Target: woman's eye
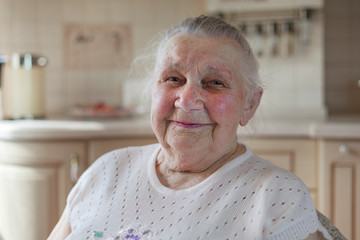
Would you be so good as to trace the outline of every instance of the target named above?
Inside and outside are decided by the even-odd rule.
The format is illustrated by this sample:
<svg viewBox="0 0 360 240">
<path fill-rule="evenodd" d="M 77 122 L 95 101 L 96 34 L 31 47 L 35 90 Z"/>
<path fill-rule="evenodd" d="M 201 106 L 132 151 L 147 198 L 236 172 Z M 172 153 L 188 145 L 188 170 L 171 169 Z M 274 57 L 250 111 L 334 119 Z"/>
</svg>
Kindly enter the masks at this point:
<svg viewBox="0 0 360 240">
<path fill-rule="evenodd" d="M 223 83 L 219 81 L 213 80 L 215 81 L 211 81 L 211 84 L 220 86 L 224 84 Z"/>
<path fill-rule="evenodd" d="M 170 77 L 166 80 L 168 81 L 175 82 L 180 82 L 180 79 L 176 77 Z"/>
<path fill-rule="evenodd" d="M 175 87 L 182 86 L 180 85 L 184 84 L 184 80 L 182 78 L 174 77 L 168 77 L 164 78 L 163 82 L 167 84 L 168 86 Z"/>
<path fill-rule="evenodd" d="M 213 87 L 224 87 L 225 86 L 223 82 L 218 80 L 211 80 L 213 81 L 209 81 L 207 85 L 209 85 Z"/>
</svg>

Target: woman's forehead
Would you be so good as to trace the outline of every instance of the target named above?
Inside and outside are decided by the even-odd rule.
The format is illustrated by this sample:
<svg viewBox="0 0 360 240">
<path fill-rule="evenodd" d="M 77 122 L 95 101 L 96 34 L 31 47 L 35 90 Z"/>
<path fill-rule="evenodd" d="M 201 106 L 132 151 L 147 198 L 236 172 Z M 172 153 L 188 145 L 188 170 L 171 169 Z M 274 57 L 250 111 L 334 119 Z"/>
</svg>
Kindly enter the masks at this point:
<svg viewBox="0 0 360 240">
<path fill-rule="evenodd" d="M 212 61 L 199 61 L 199 63 L 191 64 L 187 64 L 183 62 L 179 61 L 174 62 L 173 59 L 169 58 L 170 59 L 165 60 L 163 65 L 162 65 L 160 70 L 163 72 L 178 72 L 185 73 L 189 72 L 193 69 L 196 73 L 202 75 L 206 75 L 210 74 L 227 76 L 228 78 L 232 78 L 234 74 L 233 70 L 227 65 L 220 62 Z"/>
<path fill-rule="evenodd" d="M 229 53 L 233 53 L 234 56 L 240 56 L 242 51 L 242 47 L 239 43 L 232 39 L 223 37 L 223 38 L 208 37 L 203 37 L 198 35 L 184 34 L 177 34 L 168 40 L 165 46 L 165 50 L 163 54 L 170 52 L 174 52 L 180 55 L 183 53 L 187 53 L 187 51 L 198 53 L 203 53 L 202 54 L 206 53 L 214 55 L 223 56 L 229 55 Z"/>
<path fill-rule="evenodd" d="M 241 53 L 241 46 L 233 40 L 227 39 L 211 38 L 206 38 L 194 35 L 190 35 L 180 34 L 182 35 L 177 35 L 171 38 L 165 46 L 161 57 L 160 55 L 161 68 L 168 68 L 176 70 L 187 70 L 193 66 L 196 65 L 210 72 L 218 72 L 224 70 L 233 70 L 238 68 L 242 60 Z"/>
</svg>

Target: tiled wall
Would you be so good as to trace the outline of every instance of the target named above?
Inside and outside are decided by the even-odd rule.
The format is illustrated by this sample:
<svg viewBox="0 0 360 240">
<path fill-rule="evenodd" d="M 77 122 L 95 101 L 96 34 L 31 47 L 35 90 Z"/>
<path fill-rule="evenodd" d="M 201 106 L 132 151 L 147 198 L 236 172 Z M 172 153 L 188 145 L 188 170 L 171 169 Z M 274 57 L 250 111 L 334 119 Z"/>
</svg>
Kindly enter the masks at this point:
<svg viewBox="0 0 360 240">
<path fill-rule="evenodd" d="M 326 108 L 324 102 L 324 78 L 323 73 L 324 69 L 323 60 L 323 12 L 320 10 L 313 12 L 308 24 L 308 43 L 303 43 L 300 30 L 295 36 L 295 44 L 293 56 L 273 57 L 274 58 L 264 57 L 260 58 L 261 73 L 265 84 L 265 89 L 262 108 L 263 115 L 266 117 L 276 118 L 305 119 L 322 119 L 326 117 Z"/>
<path fill-rule="evenodd" d="M 263 12 L 259 11 L 251 13 L 227 13 L 223 14 L 224 18 L 236 25 L 240 26 L 244 30 L 253 49 L 260 63 L 260 74 L 264 84 L 264 95 L 257 116 L 261 118 L 286 119 L 324 119 L 327 114 L 324 104 L 324 96 L 323 91 L 324 87 L 323 66 L 323 10 L 314 8 L 310 11 L 306 11 L 308 18 L 300 18 L 305 11 L 302 9 L 297 9 L 290 11 L 275 11 Z M 289 52 L 289 42 L 291 47 Z"/>
<path fill-rule="evenodd" d="M 137 87 L 138 82 L 128 79 L 129 68 L 119 69 L 103 69 L 96 67 L 96 59 L 85 59 L 92 62 L 93 68 L 75 69 L 68 68 L 65 63 L 64 30 L 65 26 L 70 23 L 89 25 L 126 24 L 130 25 L 133 57 L 139 54 L 143 48 L 156 33 L 180 21 L 187 16 L 193 16 L 205 13 L 206 0 L 184 0 L 180 1 L 172 0 L 0 0 L 0 54 L 8 54 L 15 51 L 40 53 L 48 57 L 50 62 L 46 69 L 46 103 L 48 115 L 63 114 L 71 106 L 77 103 L 93 103 L 97 101 L 105 101 L 111 104 L 125 103 L 136 101 L 142 87 Z M 295 56 L 274 58 L 264 57 L 259 58 L 261 66 L 261 74 L 266 86 L 260 116 L 295 118 L 322 117 L 325 113 L 323 101 L 323 21 L 321 12 L 312 19 L 310 26 L 311 42 L 306 45 L 297 44 Z"/>
<path fill-rule="evenodd" d="M 66 24 L 74 23 L 89 25 L 125 24 L 131 26 L 132 58 L 138 54 L 156 33 L 177 23 L 186 17 L 204 14 L 205 4 L 204 0 L 184 0 L 180 1 L 172 0 L 0 0 L 0 54 L 9 54 L 15 51 L 37 53 L 46 56 L 49 60 L 49 64 L 46 68 L 46 106 L 48 115 L 64 114 L 69 107 L 77 103 L 94 103 L 98 101 L 104 101 L 111 104 L 118 104 L 123 102 L 123 83 L 127 81 L 129 68 L 116 69 L 118 68 L 107 69 L 95 67 L 97 59 L 86 59 L 93 68 L 85 68 L 69 69 L 64 61 L 65 57 L 64 40 L 64 28 Z"/>
</svg>

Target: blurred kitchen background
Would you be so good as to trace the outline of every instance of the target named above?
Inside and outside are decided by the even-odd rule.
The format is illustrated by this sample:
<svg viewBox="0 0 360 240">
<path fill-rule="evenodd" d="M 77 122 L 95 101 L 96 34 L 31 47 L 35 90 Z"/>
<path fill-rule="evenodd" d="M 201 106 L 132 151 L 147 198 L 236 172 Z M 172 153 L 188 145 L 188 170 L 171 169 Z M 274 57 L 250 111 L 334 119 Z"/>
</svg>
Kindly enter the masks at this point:
<svg viewBox="0 0 360 240">
<path fill-rule="evenodd" d="M 227 1 L 215 0 L 177 1 L 157 0 L 153 1 L 141 0 L 132 1 L 128 0 L 0 0 L 0 55 L 10 55 L 15 52 L 22 54 L 31 53 L 46 57 L 49 61 L 44 69 L 45 105 L 46 116 L 63 115 L 67 114 L 70 108 L 78 104 L 95 104 L 100 102 L 112 105 L 130 105 L 139 104 L 143 81 L 128 75 L 133 58 L 139 55 L 157 33 L 179 22 L 186 17 L 204 14 L 215 14 L 243 29 L 258 55 L 261 67 L 261 75 L 265 85 L 265 92 L 261 110 L 264 117 L 289 118 L 305 118 L 324 119 L 327 115 L 360 114 L 360 106 L 359 57 L 360 53 L 359 34 L 355 27 L 359 22 L 360 8 L 357 1 L 349 0 L 340 3 L 336 1 L 254 0 L 235 0 Z"/>
<path fill-rule="evenodd" d="M 47 116 L 66 114 L 69 108 L 77 104 L 93 104 L 100 102 L 112 105 L 138 103 L 135 98 L 140 95 L 142 87 L 135 83 L 138 79 L 129 79 L 128 75 L 132 60 L 137 56 L 157 33 L 179 22 L 188 16 L 195 16 L 205 13 L 206 6 L 205 1 L 172 1 L 160 0 L 152 1 L 110 0 L 103 1 L 94 0 L 0 0 L 0 53 L 10 55 L 14 52 L 39 54 L 48 58 L 49 64 L 44 68 L 46 112 Z"/>
<path fill-rule="evenodd" d="M 132 63 L 137 56 L 146 54 L 149 45 L 157 34 L 180 22 L 186 17 L 210 14 L 218 16 L 242 29 L 250 42 L 260 62 L 260 73 L 265 86 L 264 96 L 254 124 L 237 134 L 256 154 L 298 175 L 309 189 L 317 208 L 335 223 L 348 239 L 360 240 L 360 115 L 360 0 L 117 0 L 0 0 L 0 61 L 2 68 L 0 79 L 0 127 L 0 240 L 45 239 L 58 220 L 65 206 L 68 193 L 82 172 L 101 155 L 116 148 L 153 143 L 157 141 L 151 129 L 148 119 L 134 114 L 146 112 L 141 102 L 146 83 L 144 76 L 147 65 L 138 65 L 135 74 L 131 74 Z"/>
</svg>

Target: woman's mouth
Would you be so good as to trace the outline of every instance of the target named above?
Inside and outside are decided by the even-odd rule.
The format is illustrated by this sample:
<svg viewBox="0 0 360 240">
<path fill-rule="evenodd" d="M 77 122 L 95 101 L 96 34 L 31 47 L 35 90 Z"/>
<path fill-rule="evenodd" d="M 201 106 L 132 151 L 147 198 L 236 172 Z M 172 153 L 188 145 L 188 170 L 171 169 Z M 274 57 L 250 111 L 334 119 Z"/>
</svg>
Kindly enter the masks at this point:
<svg viewBox="0 0 360 240">
<path fill-rule="evenodd" d="M 185 128 L 195 128 L 204 127 L 212 124 L 196 123 L 188 122 L 174 121 L 173 121 L 175 125 Z"/>
</svg>

